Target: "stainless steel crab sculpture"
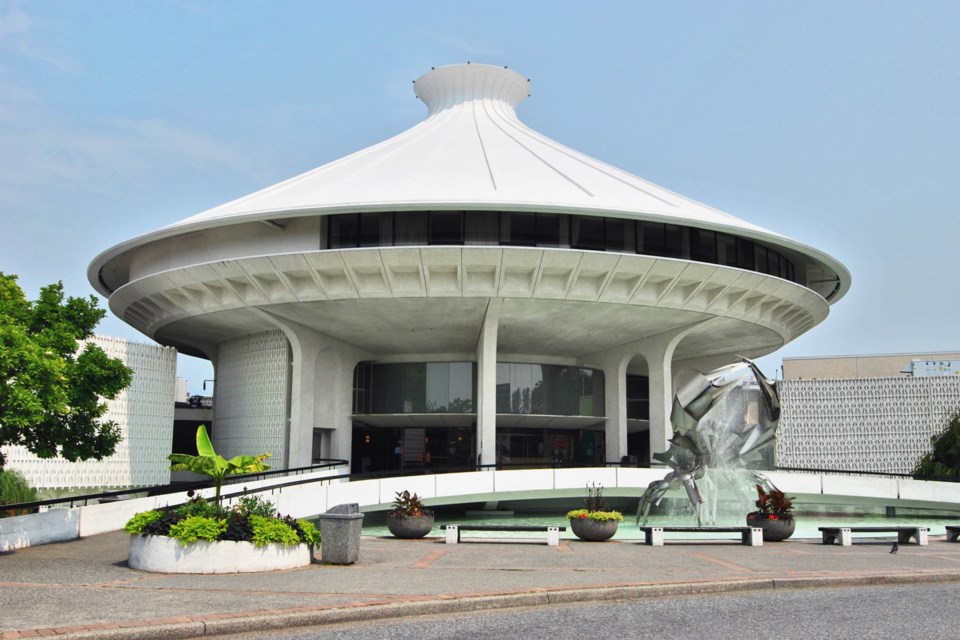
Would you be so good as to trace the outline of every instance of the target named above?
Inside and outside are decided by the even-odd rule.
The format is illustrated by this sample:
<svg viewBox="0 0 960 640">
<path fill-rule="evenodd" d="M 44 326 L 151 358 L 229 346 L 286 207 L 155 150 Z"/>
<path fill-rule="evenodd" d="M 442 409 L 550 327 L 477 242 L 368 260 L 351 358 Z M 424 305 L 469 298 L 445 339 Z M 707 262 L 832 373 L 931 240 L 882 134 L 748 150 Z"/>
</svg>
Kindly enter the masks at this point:
<svg viewBox="0 0 960 640">
<path fill-rule="evenodd" d="M 775 489 L 770 481 L 759 473 L 744 469 L 744 457 L 771 443 L 774 439 L 780 415 L 780 404 L 775 382 L 768 380 L 750 359 L 742 358 L 740 362 L 697 376 L 677 391 L 670 417 L 674 433 L 667 451 L 652 456 L 673 469 L 663 479 L 650 483 L 638 505 L 637 522 L 645 525 L 652 506 L 657 506 L 669 489 L 682 485 L 696 512 L 698 527 L 716 522 L 718 493 L 710 473 L 711 469 L 737 469 L 743 471 L 752 483 L 761 485 L 767 490 Z M 708 484 L 709 501 L 704 498 L 700 483 Z"/>
</svg>

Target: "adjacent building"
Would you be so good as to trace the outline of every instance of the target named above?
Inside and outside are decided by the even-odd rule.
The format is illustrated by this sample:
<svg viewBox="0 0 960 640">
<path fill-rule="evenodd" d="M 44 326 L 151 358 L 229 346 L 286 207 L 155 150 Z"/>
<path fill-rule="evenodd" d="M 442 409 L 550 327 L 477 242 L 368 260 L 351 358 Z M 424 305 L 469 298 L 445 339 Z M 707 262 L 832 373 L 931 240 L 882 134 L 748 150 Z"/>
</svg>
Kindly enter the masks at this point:
<svg viewBox="0 0 960 640">
<path fill-rule="evenodd" d="M 518 464 L 549 461 L 599 463 L 666 450 L 673 390 L 686 373 L 770 353 L 823 321 L 850 286 L 850 274 L 837 260 L 816 249 L 684 197 L 557 143 L 520 122 L 516 110 L 530 92 L 530 80 L 507 68 L 467 63 L 430 70 L 412 88 L 428 109 L 426 120 L 393 138 L 280 183 L 112 247 L 92 261 L 88 277 L 116 315 L 160 343 L 212 361 L 216 377 L 213 440 L 223 456 L 270 451 L 277 466 L 303 466 L 320 457 L 348 458 L 356 471 L 476 464 Z"/>
<path fill-rule="evenodd" d="M 784 379 L 779 384 L 783 410 L 777 444 L 777 464 L 783 467 L 902 473 L 910 473 L 922 455 L 930 451 L 930 438 L 942 430 L 950 416 L 960 409 L 960 352 L 783 359 Z"/>
<path fill-rule="evenodd" d="M 115 422 L 120 428 L 122 436 L 114 454 L 99 461 L 71 462 L 61 458 L 41 459 L 21 446 L 4 447 L 8 467 L 20 471 L 32 486 L 39 489 L 63 489 L 76 493 L 77 489 L 106 489 L 165 484 L 170 481 L 169 460 L 174 424 L 174 402 L 176 390 L 176 352 L 174 348 L 138 343 L 115 337 L 94 336 L 91 340 L 113 358 L 118 358 L 135 371 L 131 384 L 114 399 L 109 401 L 104 419 Z"/>
</svg>

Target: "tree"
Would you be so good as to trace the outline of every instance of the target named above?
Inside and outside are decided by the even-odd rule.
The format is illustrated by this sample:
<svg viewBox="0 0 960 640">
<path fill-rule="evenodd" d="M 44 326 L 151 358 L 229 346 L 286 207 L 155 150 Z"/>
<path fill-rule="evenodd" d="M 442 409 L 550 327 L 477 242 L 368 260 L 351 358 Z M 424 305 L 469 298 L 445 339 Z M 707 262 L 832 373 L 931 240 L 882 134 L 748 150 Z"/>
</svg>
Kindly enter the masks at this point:
<svg viewBox="0 0 960 640">
<path fill-rule="evenodd" d="M 227 460 L 215 452 L 204 425 L 199 425 L 196 435 L 196 443 L 198 455 L 194 455 L 175 453 L 168 456 L 171 463 L 170 471 L 187 471 L 210 476 L 215 482 L 215 502 L 219 503 L 222 483 L 227 475 L 259 472 L 269 470 L 269 465 L 264 464 L 264 460 L 271 458 L 272 453 L 264 453 L 257 456 L 239 455 Z"/>
<path fill-rule="evenodd" d="M 960 410 L 956 410 L 948 419 L 947 424 L 941 433 L 931 437 L 932 450 L 923 456 L 917 464 L 913 472 L 914 477 L 920 479 L 940 479 L 956 481 L 960 481 Z"/>
<path fill-rule="evenodd" d="M 37 301 L 28 301 L 17 282 L 17 276 L 0 273 L 0 445 L 22 445 L 41 458 L 62 457 L 71 461 L 103 458 L 112 454 L 121 437 L 119 428 L 114 422 L 101 419 L 107 409 L 106 400 L 113 399 L 130 384 L 133 372 L 118 359 L 109 357 L 98 345 L 83 341 L 92 337 L 94 329 L 105 314 L 93 296 L 86 298 L 70 297 L 65 300 L 62 282 L 42 287 Z M 0 451 L 0 470 L 6 460 Z"/>
</svg>

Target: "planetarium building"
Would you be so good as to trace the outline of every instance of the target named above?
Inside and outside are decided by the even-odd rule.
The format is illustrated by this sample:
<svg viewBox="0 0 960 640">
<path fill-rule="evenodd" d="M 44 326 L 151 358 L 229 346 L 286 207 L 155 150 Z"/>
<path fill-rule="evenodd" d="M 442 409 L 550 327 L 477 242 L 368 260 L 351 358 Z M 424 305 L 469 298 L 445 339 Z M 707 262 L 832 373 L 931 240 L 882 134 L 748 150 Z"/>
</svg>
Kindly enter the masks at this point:
<svg viewBox="0 0 960 640">
<path fill-rule="evenodd" d="M 272 451 L 276 466 L 305 466 L 318 457 L 349 458 L 355 471 L 427 469 L 478 464 L 601 463 L 632 455 L 642 463 L 667 446 L 672 395 L 686 373 L 772 352 L 821 322 L 850 286 L 850 274 L 837 260 L 815 249 L 669 191 L 553 141 L 521 123 L 515 109 L 530 93 L 529 80 L 506 68 L 467 63 L 433 69 L 414 82 L 414 91 L 427 107 L 427 119 L 395 137 L 291 179 L 113 247 L 92 261 L 88 278 L 118 316 L 158 342 L 211 360 L 216 368 L 214 442 L 224 456 Z"/>
</svg>

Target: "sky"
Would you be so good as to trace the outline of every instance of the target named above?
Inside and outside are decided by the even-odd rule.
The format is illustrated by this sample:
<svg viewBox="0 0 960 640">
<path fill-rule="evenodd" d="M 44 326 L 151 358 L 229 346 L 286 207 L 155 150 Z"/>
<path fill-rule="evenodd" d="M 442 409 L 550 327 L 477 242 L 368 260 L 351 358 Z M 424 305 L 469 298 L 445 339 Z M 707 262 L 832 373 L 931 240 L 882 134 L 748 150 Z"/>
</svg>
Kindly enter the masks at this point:
<svg viewBox="0 0 960 640">
<path fill-rule="evenodd" d="M 414 96 L 410 82 L 432 67 L 469 61 L 509 66 L 532 80 L 532 95 L 518 109 L 522 121 L 551 138 L 686 196 L 824 251 L 842 262 L 853 275 L 852 287 L 823 323 L 760 362 L 771 377 L 784 357 L 960 351 L 960 1 L 771 1 L 492 2 L 133 1 L 0 0 L 0 272 L 16 275 L 31 300 L 45 284 L 62 281 L 69 296 L 95 295 L 85 269 L 96 255 L 119 243 L 311 169 L 394 135 L 422 120 L 426 109 Z M 177 371 L 196 393 L 214 373 L 204 361 L 181 356 Z M 150 340 L 109 313 L 96 332 L 145 342 Z"/>
</svg>

